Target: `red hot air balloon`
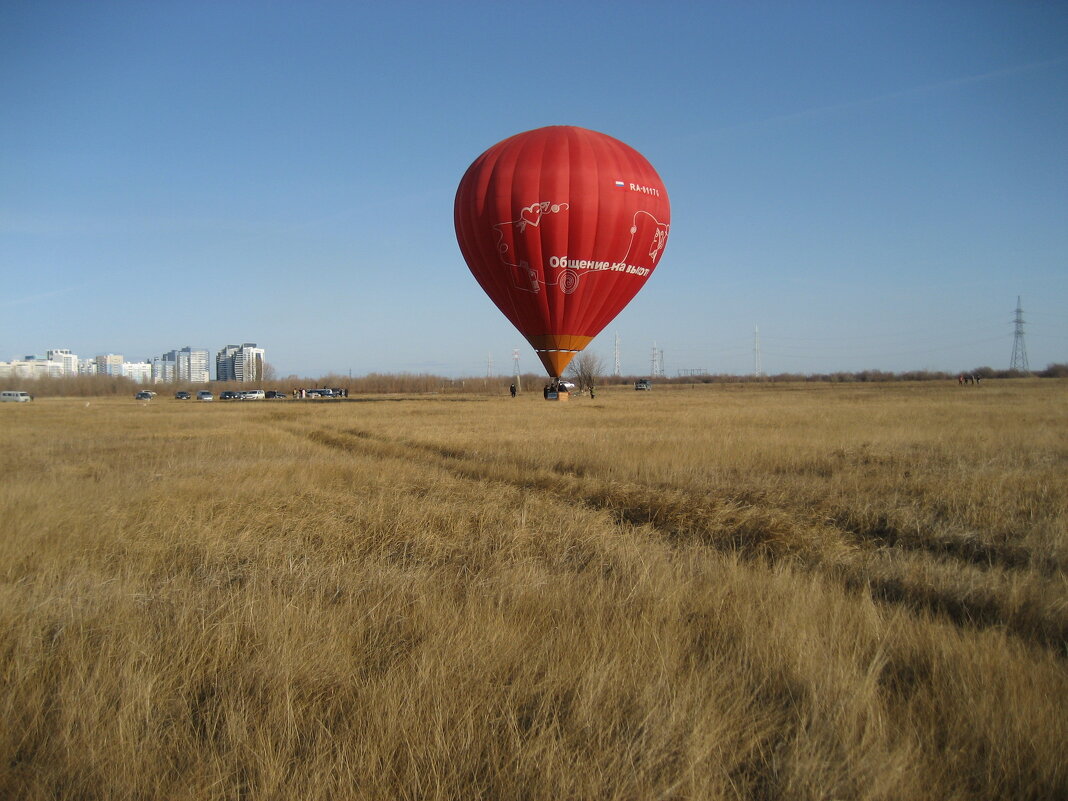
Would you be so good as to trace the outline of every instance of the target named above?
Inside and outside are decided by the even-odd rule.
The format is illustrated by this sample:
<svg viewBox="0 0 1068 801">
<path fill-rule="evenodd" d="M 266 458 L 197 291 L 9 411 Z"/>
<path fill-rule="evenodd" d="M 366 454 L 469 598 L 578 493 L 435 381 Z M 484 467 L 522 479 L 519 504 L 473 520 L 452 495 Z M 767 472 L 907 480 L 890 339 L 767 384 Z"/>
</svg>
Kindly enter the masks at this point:
<svg viewBox="0 0 1068 801">
<path fill-rule="evenodd" d="M 626 306 L 655 270 L 666 244 L 670 219 L 669 199 L 660 177 L 645 158 L 629 146 L 605 134 L 572 126 L 551 126 L 518 134 L 495 144 L 474 161 L 459 183 L 454 206 L 455 228 L 460 249 L 475 278 L 496 305 L 534 347 L 550 376 L 559 377 L 572 359 Z"/>
</svg>

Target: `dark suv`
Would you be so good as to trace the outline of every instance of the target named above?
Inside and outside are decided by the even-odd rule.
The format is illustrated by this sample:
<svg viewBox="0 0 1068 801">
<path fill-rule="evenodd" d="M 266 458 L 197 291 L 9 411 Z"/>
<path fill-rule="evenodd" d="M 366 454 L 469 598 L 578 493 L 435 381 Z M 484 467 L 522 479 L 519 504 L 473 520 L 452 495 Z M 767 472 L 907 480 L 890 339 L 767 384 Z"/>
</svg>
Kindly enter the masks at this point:
<svg viewBox="0 0 1068 801">
<path fill-rule="evenodd" d="M 191 399 L 191 393 L 184 391 L 180 391 L 175 393 L 175 399 L 182 400 L 187 400 Z"/>
</svg>

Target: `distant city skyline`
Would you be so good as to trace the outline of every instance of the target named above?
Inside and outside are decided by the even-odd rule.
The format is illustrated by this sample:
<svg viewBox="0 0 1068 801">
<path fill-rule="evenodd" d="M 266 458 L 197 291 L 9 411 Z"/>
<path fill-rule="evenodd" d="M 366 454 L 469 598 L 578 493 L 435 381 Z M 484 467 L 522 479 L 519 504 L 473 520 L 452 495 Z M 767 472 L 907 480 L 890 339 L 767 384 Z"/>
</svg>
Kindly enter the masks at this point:
<svg viewBox="0 0 1068 801">
<path fill-rule="evenodd" d="M 215 358 L 216 376 L 211 376 L 209 350 L 189 346 L 169 351 L 161 355 L 149 357 L 140 362 L 128 362 L 122 354 L 109 352 L 82 359 L 69 348 L 45 350 L 45 357 L 28 354 L 19 359 L 0 360 L 0 378 L 23 378 L 56 377 L 97 374 L 128 377 L 140 383 L 207 383 L 213 380 L 220 381 L 252 382 L 263 380 L 267 375 L 265 349 L 247 341 L 241 345 L 227 345 L 218 351 Z"/>
</svg>

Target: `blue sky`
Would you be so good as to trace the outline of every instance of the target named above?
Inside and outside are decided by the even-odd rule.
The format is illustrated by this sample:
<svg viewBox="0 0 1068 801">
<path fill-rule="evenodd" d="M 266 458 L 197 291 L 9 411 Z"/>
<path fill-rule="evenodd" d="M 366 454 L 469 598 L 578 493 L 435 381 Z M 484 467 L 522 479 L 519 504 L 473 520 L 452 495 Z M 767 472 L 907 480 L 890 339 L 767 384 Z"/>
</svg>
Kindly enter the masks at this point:
<svg viewBox="0 0 1068 801">
<path fill-rule="evenodd" d="M 754 327 L 759 325 L 764 372 L 1003 368 L 1011 361 L 1015 299 L 1022 295 L 1030 366 L 1068 361 L 1068 4 L 1051 2 L 707 3 L 14 2 L 0 1 L 0 361 L 64 346 L 84 356 L 116 351 L 132 361 L 188 345 L 217 350 L 227 343 L 258 342 L 280 375 L 387 372 L 483 375 L 490 355 L 504 374 L 519 347 L 521 370 L 541 371 L 535 354 L 480 290 L 459 255 L 452 224 L 452 199 L 463 171 L 485 148 L 514 133 L 550 124 L 577 125 L 605 132 L 640 150 L 658 170 L 672 199 L 672 232 L 660 266 L 640 294 L 590 346 L 610 364 L 618 333 L 624 374 L 648 373 L 652 344 L 663 350 L 665 371 L 752 372 Z"/>
</svg>

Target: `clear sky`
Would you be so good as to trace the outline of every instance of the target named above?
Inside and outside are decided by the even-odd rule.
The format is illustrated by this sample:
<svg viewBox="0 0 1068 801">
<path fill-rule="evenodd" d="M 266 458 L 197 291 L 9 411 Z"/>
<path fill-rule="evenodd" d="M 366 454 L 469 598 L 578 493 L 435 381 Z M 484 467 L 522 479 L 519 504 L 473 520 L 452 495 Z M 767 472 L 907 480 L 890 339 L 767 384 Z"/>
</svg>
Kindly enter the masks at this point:
<svg viewBox="0 0 1068 801">
<path fill-rule="evenodd" d="M 280 375 L 385 372 L 485 375 L 488 357 L 506 375 L 517 347 L 522 371 L 541 371 L 535 354 L 480 290 L 460 256 L 453 231 L 452 201 L 463 171 L 485 148 L 514 133 L 551 124 L 577 125 L 608 133 L 642 152 L 661 174 L 672 202 L 672 230 L 661 264 L 639 295 L 590 346 L 611 366 L 614 336 L 621 337 L 623 373 L 647 374 L 653 344 L 663 351 L 665 371 L 753 372 L 753 328 L 759 325 L 763 368 L 768 373 L 1009 367 L 1017 295 L 1022 296 L 1031 368 L 1068 360 L 1068 4 L 1061 2 L 453 2 L 69 2 L 0 0 L 0 361 L 67 347 L 84 357 L 113 351 L 135 361 L 188 345 L 216 351 L 227 343 L 257 342 Z"/>
</svg>

